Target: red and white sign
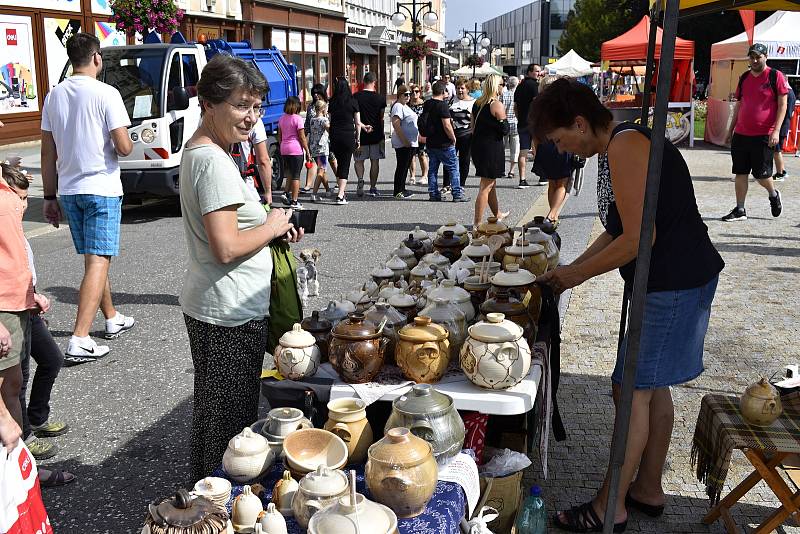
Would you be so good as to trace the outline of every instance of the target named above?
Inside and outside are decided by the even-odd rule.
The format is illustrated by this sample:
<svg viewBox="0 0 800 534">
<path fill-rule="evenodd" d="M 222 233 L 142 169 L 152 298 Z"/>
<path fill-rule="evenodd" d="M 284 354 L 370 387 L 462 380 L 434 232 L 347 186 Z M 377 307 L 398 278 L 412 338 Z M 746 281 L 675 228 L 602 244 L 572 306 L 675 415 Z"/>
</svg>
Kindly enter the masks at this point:
<svg viewBox="0 0 800 534">
<path fill-rule="evenodd" d="M 16 29 L 12 28 L 6 28 L 6 46 L 17 46 L 18 42 L 17 37 L 17 33 Z"/>
</svg>

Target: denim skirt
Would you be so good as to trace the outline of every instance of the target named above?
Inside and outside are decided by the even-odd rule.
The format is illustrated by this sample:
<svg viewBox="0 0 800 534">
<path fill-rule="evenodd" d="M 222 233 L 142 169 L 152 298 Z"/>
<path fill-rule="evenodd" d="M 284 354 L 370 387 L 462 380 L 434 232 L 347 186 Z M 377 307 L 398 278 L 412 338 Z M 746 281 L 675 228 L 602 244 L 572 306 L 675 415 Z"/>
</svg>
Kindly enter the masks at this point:
<svg viewBox="0 0 800 534">
<path fill-rule="evenodd" d="M 688 382 L 701 374 L 703 370 L 703 345 L 709 322 L 711 306 L 718 282 L 718 275 L 704 285 L 690 289 L 652 292 L 647 294 L 637 367 L 635 389 L 655 389 Z M 618 354 L 612 377 L 612 383 L 621 385 L 627 340 L 627 333 Z"/>
</svg>

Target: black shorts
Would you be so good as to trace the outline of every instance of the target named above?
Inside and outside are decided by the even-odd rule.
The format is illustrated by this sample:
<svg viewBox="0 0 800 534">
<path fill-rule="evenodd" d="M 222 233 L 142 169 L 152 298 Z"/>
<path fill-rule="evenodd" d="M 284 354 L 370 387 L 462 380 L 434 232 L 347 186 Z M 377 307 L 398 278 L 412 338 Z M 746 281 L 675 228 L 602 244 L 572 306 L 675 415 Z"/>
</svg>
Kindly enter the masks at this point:
<svg viewBox="0 0 800 534">
<path fill-rule="evenodd" d="M 773 172 L 773 159 L 774 149 L 768 145 L 769 136 L 765 135 L 761 136 L 746 136 L 734 132 L 731 143 L 732 173 L 738 175 L 746 175 L 751 174 L 757 179 L 763 179 L 770 178 Z"/>
<path fill-rule="evenodd" d="M 281 155 L 283 171 L 288 180 L 299 180 L 302 172 L 302 168 L 304 164 L 304 155 Z"/>
<path fill-rule="evenodd" d="M 542 179 L 553 180 L 558 180 L 568 178 L 573 173 L 572 154 L 564 152 L 559 152 L 555 144 L 551 141 L 537 145 L 535 158 L 532 171 Z"/>
</svg>

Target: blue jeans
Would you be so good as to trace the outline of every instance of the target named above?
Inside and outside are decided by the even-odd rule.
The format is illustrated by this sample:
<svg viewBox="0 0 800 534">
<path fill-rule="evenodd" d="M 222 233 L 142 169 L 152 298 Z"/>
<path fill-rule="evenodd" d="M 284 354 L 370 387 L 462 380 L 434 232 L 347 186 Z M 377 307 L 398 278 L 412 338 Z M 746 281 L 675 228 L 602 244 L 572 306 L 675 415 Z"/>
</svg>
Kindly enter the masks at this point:
<svg viewBox="0 0 800 534">
<path fill-rule="evenodd" d="M 463 191 L 461 187 L 458 160 L 454 146 L 442 148 L 435 148 L 427 147 L 429 158 L 428 185 L 429 195 L 435 197 L 439 196 L 437 176 L 440 164 L 441 163 L 449 174 L 453 197 L 456 198 L 463 196 Z"/>
</svg>

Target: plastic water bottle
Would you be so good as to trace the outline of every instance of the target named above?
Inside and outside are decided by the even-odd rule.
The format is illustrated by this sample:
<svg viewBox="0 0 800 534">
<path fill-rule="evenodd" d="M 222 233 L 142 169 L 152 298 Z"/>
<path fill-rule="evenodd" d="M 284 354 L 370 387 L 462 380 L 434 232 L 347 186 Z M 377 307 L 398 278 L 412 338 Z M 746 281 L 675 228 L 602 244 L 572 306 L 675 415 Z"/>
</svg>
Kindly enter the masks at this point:
<svg viewBox="0 0 800 534">
<path fill-rule="evenodd" d="M 523 509 L 516 524 L 517 534 L 545 534 L 547 531 L 547 513 L 545 504 L 541 494 L 541 489 L 537 484 L 530 488 L 530 494 L 525 500 L 523 504 Z"/>
</svg>

